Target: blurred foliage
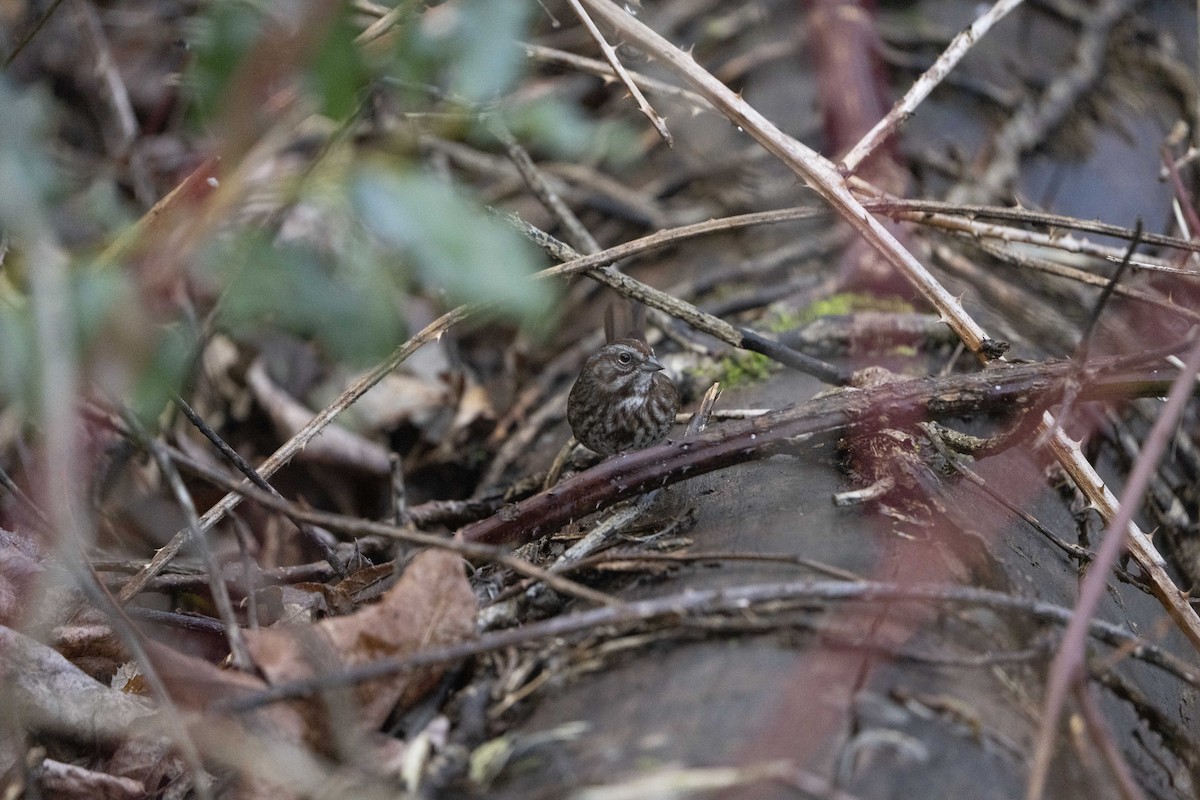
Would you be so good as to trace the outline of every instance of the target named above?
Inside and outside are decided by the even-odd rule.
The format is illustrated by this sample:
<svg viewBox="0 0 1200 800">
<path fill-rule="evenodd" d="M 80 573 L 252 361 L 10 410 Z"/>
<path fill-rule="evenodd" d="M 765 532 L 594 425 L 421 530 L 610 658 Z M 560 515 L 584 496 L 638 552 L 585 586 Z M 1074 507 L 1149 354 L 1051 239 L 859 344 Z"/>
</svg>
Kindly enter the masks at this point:
<svg viewBox="0 0 1200 800">
<path fill-rule="evenodd" d="M 483 303 L 512 319 L 536 323 L 551 311 L 553 286 L 522 280 L 545 262 L 533 247 L 482 211 L 468 195 L 424 173 L 397 154 L 355 154 L 366 165 L 334 173 L 323 169 L 322 198 L 335 198 L 331 207 L 300 188 L 300 201 L 312 202 L 351 235 L 341 237 L 336 253 L 320 252 L 297 242 L 281 248 L 255 229 L 241 233 L 245 241 L 227 241 L 216 260 L 230 279 L 221 319 L 237 332 L 271 324 L 317 341 L 338 358 L 358 362 L 377 359 L 397 344 L 405 332 L 397 311 L 402 292 L 424 286 L 443 293 L 449 303 Z M 311 59 L 299 67 L 299 82 L 312 107 L 341 126 L 353 121 L 368 93 L 385 87 L 399 96 L 405 114 L 450 109 L 468 122 L 463 136 L 487 135 L 487 115 L 495 112 L 520 121 L 519 135 L 557 153 L 578 153 L 589 144 L 589 126 L 562 106 L 541 101 L 509 107 L 501 97 L 519 78 L 523 55 L 516 42 L 526 34 L 532 5 L 524 2 L 495 3 L 488 0 L 459 0 L 428 9 L 409 3 L 383 46 L 358 47 L 352 11 L 342 4 Z M 213 6 L 196 42 L 197 55 L 188 80 L 203 118 L 219 119 L 220 103 L 240 77 L 236 67 L 267 45 L 281 24 L 261 5 L 238 2 Z M 356 241 L 365 231 L 370 242 Z"/>
<path fill-rule="evenodd" d="M 541 97 L 501 108 L 496 112 L 514 136 L 532 152 L 558 158 L 577 159 L 586 157 L 589 161 L 606 164 L 618 169 L 633 163 L 640 156 L 639 135 L 636 129 L 624 120 L 616 119 L 596 121 L 586 117 L 575 106 L 555 97 Z M 490 146 L 495 137 L 470 131 L 473 142 L 484 147 Z"/>
<path fill-rule="evenodd" d="M 57 184 L 55 171 L 40 145 L 47 137 L 48 126 L 44 109 L 47 98 L 37 89 L 22 93 L 16 90 L 0 75 L 0 104 L 4 109 L 4 120 L 0 127 L 0 222 L 6 235 L 26 237 L 36 234 L 48 224 L 47 203 L 52 201 Z"/>
<path fill-rule="evenodd" d="M 300 106 L 327 120 L 327 136 L 300 178 L 287 186 L 283 214 L 251 222 L 238 212 L 242 198 L 231 198 L 201 247 L 181 250 L 182 273 L 200 279 L 216 303 L 215 325 L 243 337 L 274 327 L 318 343 L 331 358 L 357 363 L 379 359 L 405 337 L 404 296 L 411 292 L 431 293 L 448 304 L 472 302 L 527 326 L 544 327 L 553 317 L 555 286 L 526 278 L 546 262 L 535 248 L 486 211 L 464 191 L 411 162 L 412 135 L 424 129 L 496 147 L 491 127 L 498 119 L 534 152 L 558 157 L 621 161 L 634 152 L 636 137 L 623 123 L 594 123 L 563 100 L 519 90 L 525 58 L 520 48 L 538 7 L 533 1 L 451 0 L 432 7 L 399 0 L 405 9 L 388 35 L 366 45 L 356 42 L 365 22 L 346 2 L 333 6 L 228 0 L 204 5 L 182 30 L 190 55 L 183 76 L 183 105 L 192 132 L 170 133 L 219 151 L 228 114 L 290 88 L 299 92 Z M 127 235 L 144 211 L 118 190 L 112 171 L 98 159 L 95 174 L 66 181 L 45 146 L 55 138 L 47 120 L 73 112 L 35 84 L 15 89 L 0 76 L 0 101 L 6 110 L 0 129 L 0 228 L 11 245 L 0 272 L 0 400 L 31 400 L 30 387 L 37 386 L 37 339 L 24 279 L 35 240 L 66 252 L 71 272 L 69 307 L 74 330 L 60 337 L 97 388 L 150 418 L 179 386 L 195 355 L 194 331 L 162 301 L 163 287 L 142 286 L 138 248 L 123 249 L 120 261 L 97 266 L 94 252 L 81 251 Z M 364 111 L 374 93 L 386 93 L 402 119 L 421 120 L 397 135 L 396 147 L 377 137 L 364 140 L 346 133 L 371 124 Z M 314 208 L 335 236 L 280 236 L 279 222 L 298 206 Z M 65 221 L 86 225 L 87 237 L 65 236 Z M 243 169 L 227 160 L 222 172 Z"/>
<path fill-rule="evenodd" d="M 20 94 L 0 75 L 0 106 L 5 107 L 4 122 L 0 126 L 0 240 L 0 251 L 3 255 L 3 285 L 0 289 L 0 401 L 31 400 L 29 393 L 36 383 L 36 322 L 21 290 L 22 278 L 18 267 L 17 249 L 31 248 L 44 237 L 44 232 L 49 226 L 48 204 L 56 193 L 56 173 L 46 155 L 39 146 L 46 134 L 45 98 L 37 90 Z"/>
<path fill-rule="evenodd" d="M 190 68 L 185 78 L 191 102 L 194 122 L 201 125 L 216 116 L 221 107 L 222 99 L 240 64 L 259 38 L 266 18 L 259 4 L 248 0 L 229 0 L 211 5 L 207 14 L 195 20 L 192 26 L 189 48 L 193 54 Z"/>
<path fill-rule="evenodd" d="M 354 41 L 357 34 L 343 5 L 343 12 L 338 15 L 330 26 L 326 39 L 319 48 L 311 65 L 304 73 L 305 84 L 318 100 L 320 112 L 326 116 L 339 120 L 347 117 L 355 111 L 370 74 L 361 52 Z"/>
<path fill-rule="evenodd" d="M 470 302 L 482 302 L 508 314 L 531 317 L 548 312 L 550 296 L 544 281 L 534 282 L 522 280 L 542 259 L 532 245 L 499 221 L 486 215 L 451 187 L 433 177 L 413 171 L 407 173 L 363 168 L 354 177 L 352 187 L 354 202 L 366 226 L 378 239 L 411 258 L 424 281 L 443 287 L 451 297 Z"/>
<path fill-rule="evenodd" d="M 492 0 L 460 0 L 442 4 L 419 16 L 412 15 L 400 25 L 393 50 L 392 74 L 414 86 L 437 87 L 444 96 L 466 104 L 491 103 L 517 80 L 523 57 L 517 43 L 526 33 L 533 4 L 528 2 L 496 2 Z"/>
<path fill-rule="evenodd" d="M 270 326 L 322 344 L 331 357 L 357 364 L 377 359 L 387 353 L 403 338 L 403 326 L 396 309 L 396 300 L 403 288 L 395 274 L 383 268 L 376 255 L 356 246 L 333 254 L 297 243 L 275 243 L 263 232 L 245 231 L 210 248 L 202 258 L 226 285 L 220 321 L 237 336 L 250 336 Z"/>
<path fill-rule="evenodd" d="M 79 198 L 66 197 L 68 183 L 44 146 L 52 107 L 50 99 L 35 88 L 21 93 L 0 77 L 0 103 L 8 110 L 0 132 L 0 225 L 6 244 L 0 284 L 0 402 L 35 407 L 40 384 L 40 350 L 65 347 L 70 363 L 80 363 L 95 382 L 93 390 L 125 404 L 147 420 L 157 414 L 183 376 L 188 350 L 183 336 L 158 326 L 149 326 L 131 277 L 124 272 L 95 268 L 82 253 L 70 264 L 65 297 L 51 299 L 63 303 L 70 328 L 42 341 L 33 306 L 23 293 L 30 271 L 47 267 L 40 259 L 65 257 L 53 226 L 59 204 L 74 198 L 72 223 L 80 227 L 116 225 L 128 219 L 116 207 L 110 194 L 91 183 L 82 187 Z"/>
<path fill-rule="evenodd" d="M 7 404 L 18 399 L 26 399 L 23 395 L 23 387 L 28 386 L 33 374 L 33 365 L 35 361 L 32 335 L 33 327 L 29 312 L 26 307 L 15 307 L 6 303 L 0 306 L 0 390 L 0 402 Z"/>
</svg>

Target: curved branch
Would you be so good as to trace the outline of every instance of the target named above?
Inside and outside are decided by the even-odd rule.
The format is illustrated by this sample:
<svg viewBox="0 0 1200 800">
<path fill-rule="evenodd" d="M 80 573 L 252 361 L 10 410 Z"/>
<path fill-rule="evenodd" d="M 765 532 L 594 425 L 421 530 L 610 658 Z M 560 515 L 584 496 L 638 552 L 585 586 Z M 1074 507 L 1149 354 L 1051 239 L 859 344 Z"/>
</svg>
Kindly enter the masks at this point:
<svg viewBox="0 0 1200 800">
<path fill-rule="evenodd" d="M 690 440 L 669 443 L 614 457 L 541 493 L 459 530 L 457 538 L 469 542 L 522 544 L 555 531 L 570 521 L 642 492 L 742 462 L 766 457 L 787 447 L 795 437 L 818 432 L 838 433 L 854 427 L 893 427 L 970 412 L 1030 405 L 1038 395 L 1056 390 L 1068 376 L 1076 375 L 1077 367 L 1070 360 L 993 368 L 975 374 L 901 381 L 867 389 L 845 389 L 751 419 L 723 426 Z M 1130 359 L 1098 361 L 1090 371 L 1093 379 L 1085 382 L 1079 396 L 1092 398 L 1162 393 L 1170 379 L 1122 369 Z"/>
</svg>

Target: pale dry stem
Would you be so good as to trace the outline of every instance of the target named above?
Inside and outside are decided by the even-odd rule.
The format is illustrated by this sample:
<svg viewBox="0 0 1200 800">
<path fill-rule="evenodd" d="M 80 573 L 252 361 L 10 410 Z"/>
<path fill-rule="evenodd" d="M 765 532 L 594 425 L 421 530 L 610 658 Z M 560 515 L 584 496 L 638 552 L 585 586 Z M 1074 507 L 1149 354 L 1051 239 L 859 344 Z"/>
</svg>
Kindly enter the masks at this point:
<svg viewBox="0 0 1200 800">
<path fill-rule="evenodd" d="M 668 146 L 673 146 L 673 139 L 664 120 L 646 99 L 617 56 L 616 51 L 606 40 L 587 12 L 578 0 L 568 0 L 569 4 L 584 25 L 590 35 L 600 48 L 606 60 L 637 102 L 640 111 L 648 118 L 658 134 Z"/>
</svg>

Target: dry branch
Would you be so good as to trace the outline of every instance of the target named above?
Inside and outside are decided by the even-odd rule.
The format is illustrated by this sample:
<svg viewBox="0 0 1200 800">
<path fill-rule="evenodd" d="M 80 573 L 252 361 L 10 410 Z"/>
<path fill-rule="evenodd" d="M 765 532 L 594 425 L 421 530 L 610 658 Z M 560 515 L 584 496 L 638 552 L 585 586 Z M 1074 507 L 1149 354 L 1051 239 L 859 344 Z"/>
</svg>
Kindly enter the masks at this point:
<svg viewBox="0 0 1200 800">
<path fill-rule="evenodd" d="M 638 601 L 619 607 L 606 607 L 565 615 L 509 629 L 485 633 L 473 641 L 454 646 L 428 649 L 403 659 L 386 659 L 310 680 L 278 684 L 261 693 L 236 697 L 223 704 L 227 710 L 243 712 L 286 699 L 306 696 L 325 689 L 351 685 L 422 666 L 460 660 L 490 652 L 615 625 L 631 625 L 657 620 L 676 621 L 703 614 L 735 613 L 743 616 L 751 604 L 790 600 L 851 601 L 902 601 L 988 607 L 1025 615 L 1044 622 L 1064 624 L 1071 618 L 1071 610 L 1057 605 L 986 589 L 948 585 L 898 584 L 868 581 L 797 580 L 788 582 L 755 584 L 700 591 L 696 590 Z M 1130 646 L 1158 668 L 1193 687 L 1200 686 L 1200 675 L 1192 666 L 1112 623 L 1096 620 L 1088 623 L 1092 636 L 1113 646 Z"/>
<path fill-rule="evenodd" d="M 919 105 L 954 68 L 988 30 L 1019 5 L 1023 0 L 1000 0 L 993 7 L 979 17 L 966 29 L 957 35 L 929 69 L 915 82 L 884 118 L 880 120 L 842 160 L 841 167 L 848 174 L 854 172 L 863 161 L 905 121 L 914 113 Z"/>
<path fill-rule="evenodd" d="M 818 432 L 839 433 L 857 428 L 897 426 L 985 410 L 1005 410 L 1047 400 L 1042 395 L 1060 389 L 1063 381 L 1077 370 L 1070 360 L 992 368 L 976 374 L 895 382 L 869 389 L 846 389 L 749 420 L 726 425 L 688 441 L 669 443 L 607 459 L 601 464 L 492 517 L 462 528 L 457 536 L 464 541 L 495 543 L 524 543 L 550 533 L 567 523 L 626 497 L 738 463 L 768 456 L 787 446 L 794 437 Z M 1131 371 L 1112 371 L 1119 362 L 1110 360 L 1092 365 L 1080 396 L 1092 399 L 1142 393 L 1159 394 L 1167 383 L 1161 376 Z"/>
</svg>

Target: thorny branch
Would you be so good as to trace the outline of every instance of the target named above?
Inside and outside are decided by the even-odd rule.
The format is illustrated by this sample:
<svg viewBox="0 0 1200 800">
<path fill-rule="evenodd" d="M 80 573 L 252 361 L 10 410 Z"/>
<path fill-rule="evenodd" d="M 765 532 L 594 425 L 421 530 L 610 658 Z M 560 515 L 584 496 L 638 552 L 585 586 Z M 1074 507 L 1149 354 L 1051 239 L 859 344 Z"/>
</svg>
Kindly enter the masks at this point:
<svg viewBox="0 0 1200 800">
<path fill-rule="evenodd" d="M 1052 666 L 1044 700 L 1042 722 L 1027 794 L 1028 800 L 1037 800 L 1041 795 L 1049 766 L 1058 719 L 1070 685 L 1084 678 L 1085 642 L 1085 626 L 1094 614 L 1105 589 L 1105 578 L 1126 546 L 1136 553 L 1145 545 L 1136 537 L 1123 537 L 1113 533 L 1125 529 L 1147 488 L 1157 464 L 1165 451 L 1188 397 L 1192 394 L 1194 380 L 1200 368 L 1200 340 L 1193 344 L 1184 369 L 1175 379 L 1167 403 L 1158 417 L 1130 475 L 1109 530 L 1096 555 L 1092 568 L 1084 580 L 1077 605 Z M 1056 435 L 1065 438 L 1060 429 Z"/>
<path fill-rule="evenodd" d="M 863 161 L 905 121 L 953 69 L 987 31 L 1019 5 L 1023 0 L 1000 0 L 992 8 L 978 18 L 965 30 L 959 33 L 933 64 L 909 89 L 884 118 L 880 120 L 842 160 L 840 167 L 847 174 L 853 173 Z"/>
<path fill-rule="evenodd" d="M 609 459 L 595 467 L 490 518 L 462 528 L 457 535 L 462 541 L 525 543 L 552 531 L 605 505 L 639 493 L 737 463 L 773 454 L 797 437 L 818 432 L 835 433 L 859 426 L 898 425 L 970 412 L 1029 404 L 1042 394 L 1059 389 L 1064 378 L 1075 373 L 1072 361 L 993 368 L 977 374 L 901 381 L 867 389 L 846 389 L 749 420 L 723 426 L 689 441 L 671 442 Z M 1113 373 L 1114 361 L 1092 364 L 1092 373 L 1081 390 L 1081 397 L 1112 397 L 1112 391 L 1161 392 L 1165 382 L 1143 372 Z"/>
</svg>

